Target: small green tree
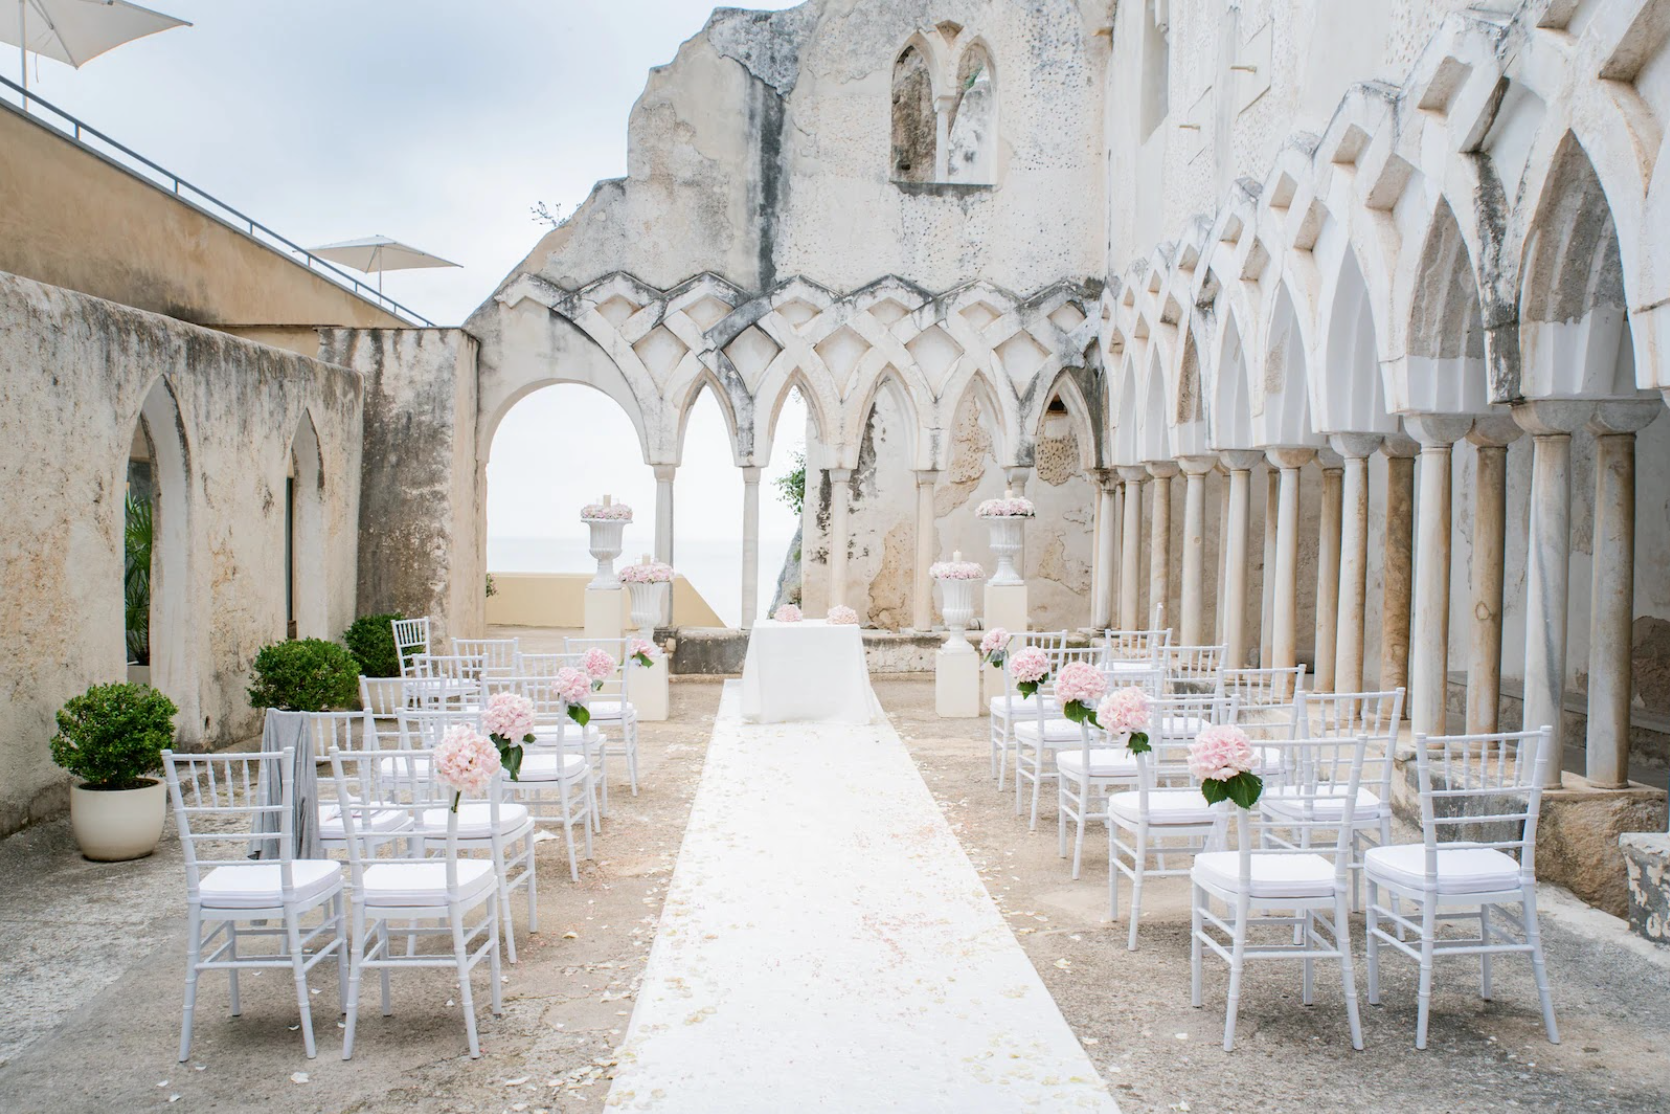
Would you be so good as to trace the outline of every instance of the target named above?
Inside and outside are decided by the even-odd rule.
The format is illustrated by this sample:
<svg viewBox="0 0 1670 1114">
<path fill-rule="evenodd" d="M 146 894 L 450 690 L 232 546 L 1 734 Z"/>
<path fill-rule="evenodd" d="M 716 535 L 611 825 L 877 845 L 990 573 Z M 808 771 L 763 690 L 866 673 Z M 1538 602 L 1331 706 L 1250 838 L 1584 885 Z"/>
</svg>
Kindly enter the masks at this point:
<svg viewBox="0 0 1670 1114">
<path fill-rule="evenodd" d="M 254 677 L 247 694 L 252 706 L 290 711 L 316 712 L 355 706 L 358 695 L 358 662 L 349 651 L 333 642 L 317 639 L 304 639 L 275 643 L 264 647 L 257 655 L 253 665 Z"/>
<path fill-rule="evenodd" d="M 803 514 L 806 484 L 806 460 L 804 452 L 796 452 L 790 457 L 795 467 L 788 473 L 775 479 L 780 498 L 792 509 L 797 516 Z"/>
<path fill-rule="evenodd" d="M 343 634 L 342 641 L 357 660 L 360 674 L 370 677 L 396 677 L 400 675 L 400 663 L 393 637 L 392 623 L 404 619 L 403 615 L 395 613 L 359 617 Z"/>
<path fill-rule="evenodd" d="M 93 790 L 121 790 L 137 788 L 147 784 L 147 776 L 160 770 L 163 752 L 174 740 L 173 718 L 178 710 L 169 698 L 150 686 L 125 683 L 93 685 L 82 695 L 70 698 L 56 716 L 58 731 L 49 744 L 53 761 Z"/>
</svg>

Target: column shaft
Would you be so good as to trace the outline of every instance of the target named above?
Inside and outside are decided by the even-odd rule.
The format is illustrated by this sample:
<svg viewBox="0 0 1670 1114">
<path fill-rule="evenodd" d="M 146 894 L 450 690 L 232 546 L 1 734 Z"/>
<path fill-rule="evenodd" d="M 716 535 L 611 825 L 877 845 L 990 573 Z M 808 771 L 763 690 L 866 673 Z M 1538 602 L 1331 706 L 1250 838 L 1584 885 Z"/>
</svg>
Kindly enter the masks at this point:
<svg viewBox="0 0 1670 1114">
<path fill-rule="evenodd" d="M 1446 734 L 1451 505 L 1451 444 L 1425 442 L 1420 455 L 1420 490 L 1413 659 L 1410 679 L 1411 727 L 1417 733 L 1436 735 Z"/>
<path fill-rule="evenodd" d="M 920 633 L 933 630 L 933 606 L 932 583 L 929 573 L 936 551 L 936 539 L 934 493 L 938 472 L 918 471 L 917 476 L 917 488 L 915 548 L 915 565 L 913 579 L 913 625 Z"/>
<path fill-rule="evenodd" d="M 1274 596 L 1276 584 L 1277 534 L 1279 518 L 1280 478 L 1278 469 L 1270 468 L 1266 474 L 1266 490 L 1260 624 L 1260 651 L 1258 665 L 1267 668 L 1275 664 L 1273 653 L 1274 615 Z"/>
<path fill-rule="evenodd" d="M 829 553 L 830 583 L 829 603 L 831 607 L 846 603 L 848 587 L 849 509 L 849 497 L 848 484 L 852 475 L 849 469 L 829 469 L 828 474 L 831 485 L 831 503 Z"/>
<path fill-rule="evenodd" d="M 1341 692 L 1363 692 L 1363 665 L 1368 553 L 1369 498 L 1367 458 L 1363 456 L 1346 456 L 1342 479 L 1340 573 L 1337 611 L 1338 617 L 1334 673 L 1334 690 Z"/>
<path fill-rule="evenodd" d="M 1127 478 L 1125 482 L 1123 540 L 1120 581 L 1120 628 L 1127 630 L 1143 629 L 1140 616 L 1139 547 L 1141 524 L 1141 482 Z"/>
<path fill-rule="evenodd" d="M 1571 434 L 1558 432 L 1534 435 L 1533 466 L 1527 573 L 1525 684 L 1523 727 L 1530 731 L 1546 725 L 1552 729 L 1552 754 L 1548 762 L 1545 785 L 1560 786 L 1564 745 L 1563 700 L 1565 678 L 1569 576 Z"/>
<path fill-rule="evenodd" d="M 762 469 L 758 467 L 746 467 L 742 469 L 744 482 L 741 623 L 743 629 L 751 628 L 757 616 L 759 589 L 759 521 L 760 513 L 759 488 Z"/>
<path fill-rule="evenodd" d="M 1314 646 L 1315 673 L 1314 686 L 1316 691 L 1329 692 L 1334 690 L 1341 553 L 1342 471 L 1340 467 L 1326 465 L 1322 472 L 1322 495 L 1319 531 Z"/>
<path fill-rule="evenodd" d="M 1247 614 L 1247 595 L 1249 580 L 1250 471 L 1245 468 L 1230 468 L 1227 504 L 1227 529 L 1223 543 L 1225 555 L 1224 628 L 1224 642 L 1226 646 L 1226 660 L 1231 668 L 1244 668 L 1248 651 Z"/>
<path fill-rule="evenodd" d="M 1296 650 L 1298 599 L 1298 529 L 1300 486 L 1300 472 L 1298 467 L 1283 464 L 1279 473 L 1279 499 L 1277 516 L 1276 553 L 1273 605 L 1272 662 L 1275 668 L 1290 668 L 1296 664 Z"/>
<path fill-rule="evenodd" d="M 1149 629 L 1173 628 L 1173 617 L 1169 612 L 1169 604 L 1171 577 L 1171 519 L 1170 474 L 1156 472 L 1152 485 L 1150 565 Z"/>
<path fill-rule="evenodd" d="M 1203 620 L 1204 566 L 1205 472 L 1190 469 L 1186 476 L 1185 504 L 1184 508 L 1181 601 L 1181 639 L 1185 645 L 1202 645 L 1207 641 Z"/>
<path fill-rule="evenodd" d="M 1593 552 L 1586 764 L 1587 779 L 1603 788 L 1623 788 L 1628 782 L 1630 722 L 1635 524 L 1635 433 L 1604 433 L 1596 437 L 1596 489 Z"/>
<path fill-rule="evenodd" d="M 677 466 L 667 465 L 655 465 L 653 469 L 656 481 L 655 530 L 654 546 L 656 559 L 670 565 L 674 564 L 674 480 Z M 668 593 L 662 623 L 672 626 L 674 609 L 673 597 L 676 592 L 676 583 Z"/>
<path fill-rule="evenodd" d="M 1113 484 L 1104 479 L 1098 486 L 1095 586 L 1095 604 L 1091 620 L 1092 627 L 1099 630 L 1112 626 L 1113 573 L 1115 562 L 1115 532 L 1117 508 Z"/>
<path fill-rule="evenodd" d="M 1408 686 L 1409 634 L 1413 553 L 1414 463 L 1412 456 L 1388 454 L 1384 552 L 1383 557 L 1382 636 L 1379 689 L 1386 690 Z"/>
<path fill-rule="evenodd" d="M 1482 444 L 1477 447 L 1474 479 L 1475 507 L 1471 562 L 1471 606 L 1466 727 L 1468 734 L 1493 733 L 1499 729 L 1499 720 L 1507 481 L 1506 463 L 1508 450 L 1505 445 Z"/>
</svg>

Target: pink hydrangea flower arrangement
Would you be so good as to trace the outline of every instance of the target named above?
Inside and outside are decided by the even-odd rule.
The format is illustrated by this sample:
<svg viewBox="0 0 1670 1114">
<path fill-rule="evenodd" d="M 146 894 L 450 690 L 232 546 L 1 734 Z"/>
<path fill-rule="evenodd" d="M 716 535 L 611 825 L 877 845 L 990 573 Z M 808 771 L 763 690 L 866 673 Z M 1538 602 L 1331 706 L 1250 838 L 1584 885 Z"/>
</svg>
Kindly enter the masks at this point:
<svg viewBox="0 0 1670 1114">
<path fill-rule="evenodd" d="M 626 565 L 619 570 L 618 577 L 623 583 L 640 583 L 651 584 L 672 582 L 676 574 L 672 566 L 663 562 L 651 562 Z"/>
<path fill-rule="evenodd" d="M 1032 517 L 1035 515 L 1035 508 L 1031 501 L 1023 497 L 1010 497 L 984 500 L 975 511 L 978 518 Z"/>
<path fill-rule="evenodd" d="M 1106 693 L 1106 678 L 1099 669 L 1085 662 L 1073 662 L 1064 667 L 1057 678 L 1055 686 L 1055 694 L 1062 703 L 1065 717 L 1075 723 L 1087 722 L 1098 726 L 1096 718 L 1096 705 Z"/>
<path fill-rule="evenodd" d="M 984 578 L 984 571 L 978 563 L 962 561 L 935 562 L 930 568 L 930 574 L 932 578 L 940 580 L 978 580 Z"/>
<path fill-rule="evenodd" d="M 485 796 L 493 778 L 501 772 L 502 766 L 498 751 L 489 739 L 468 724 L 457 724 L 447 730 L 442 740 L 432 751 L 436 781 L 453 791 L 452 811 L 456 812 L 461 796 L 466 793 L 473 797 Z"/>
<path fill-rule="evenodd" d="M 599 647 L 593 647 L 586 650 L 582 659 L 583 668 L 595 688 L 601 688 L 602 684 L 615 672 L 618 664 L 611 654 Z"/>
<path fill-rule="evenodd" d="M 592 680 L 584 671 L 571 667 L 564 667 L 557 672 L 553 679 L 553 686 L 558 695 L 566 701 L 569 718 L 581 726 L 585 726 L 589 721 L 589 711 L 586 705 L 592 691 Z"/>
<path fill-rule="evenodd" d="M 995 668 L 1001 668 L 1007 655 L 1007 649 L 1012 638 L 1007 630 L 998 626 L 987 632 L 980 643 L 980 652 L 983 662 Z"/>
<path fill-rule="evenodd" d="M 802 614 L 800 608 L 793 604 L 784 604 L 775 611 L 773 618 L 778 623 L 799 623 L 802 619 Z"/>
<path fill-rule="evenodd" d="M 642 639 L 634 639 L 630 646 L 630 657 L 638 665 L 645 668 L 650 668 L 661 655 L 661 651 L 653 642 Z"/>
<path fill-rule="evenodd" d="M 828 610 L 826 622 L 830 625 L 857 625 L 859 621 L 858 613 L 852 608 L 844 605 L 835 605 Z"/>
<path fill-rule="evenodd" d="M 1014 654 L 1009 660 L 1009 671 L 1016 681 L 1018 691 L 1025 697 L 1034 696 L 1040 684 L 1048 679 L 1050 672 L 1048 655 L 1040 647 L 1027 647 Z"/>
<path fill-rule="evenodd" d="M 1262 793 L 1262 780 L 1252 772 L 1257 764 L 1257 756 L 1247 735 L 1236 726 L 1214 725 L 1203 728 L 1189 748 L 1189 766 L 1192 775 L 1201 782 L 1202 793 L 1210 803 L 1231 800 L 1242 808 L 1251 809 Z"/>
<path fill-rule="evenodd" d="M 483 714 L 483 721 L 491 740 L 497 749 L 502 766 L 513 782 L 519 780 L 519 770 L 524 754 L 522 744 L 534 741 L 535 711 L 532 701 L 519 693 L 499 692 L 490 697 Z"/>
<path fill-rule="evenodd" d="M 592 504 L 583 507 L 580 516 L 582 521 L 614 521 L 629 522 L 633 521 L 633 510 L 627 503 L 612 503 Z"/>
<path fill-rule="evenodd" d="M 1122 735 L 1126 737 L 1128 749 L 1134 753 L 1143 753 L 1151 749 L 1147 732 L 1150 722 L 1150 710 L 1146 693 L 1138 687 L 1129 687 L 1109 694 L 1098 707 L 1097 718 L 1102 728 L 1112 735 Z"/>
</svg>

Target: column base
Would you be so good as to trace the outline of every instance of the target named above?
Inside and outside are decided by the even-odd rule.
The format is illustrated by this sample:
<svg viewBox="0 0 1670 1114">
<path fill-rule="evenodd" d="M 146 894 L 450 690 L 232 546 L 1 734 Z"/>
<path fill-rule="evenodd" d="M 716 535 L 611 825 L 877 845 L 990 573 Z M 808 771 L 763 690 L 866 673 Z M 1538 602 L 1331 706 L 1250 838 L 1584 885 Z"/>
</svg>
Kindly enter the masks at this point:
<svg viewBox="0 0 1670 1114">
<path fill-rule="evenodd" d="M 669 718 L 670 706 L 670 657 L 664 655 L 647 668 L 634 664 L 630 665 L 632 672 L 630 691 L 631 702 L 637 712 L 639 722 L 664 722 Z"/>
<path fill-rule="evenodd" d="M 969 719 L 978 717 L 981 711 L 980 692 L 980 660 L 977 654 L 942 650 L 936 652 L 935 671 L 936 713 L 942 718 Z"/>
<path fill-rule="evenodd" d="M 585 593 L 585 637 L 589 639 L 616 639 L 622 637 L 626 627 L 626 594 L 624 589 L 593 589 L 588 587 Z"/>
</svg>

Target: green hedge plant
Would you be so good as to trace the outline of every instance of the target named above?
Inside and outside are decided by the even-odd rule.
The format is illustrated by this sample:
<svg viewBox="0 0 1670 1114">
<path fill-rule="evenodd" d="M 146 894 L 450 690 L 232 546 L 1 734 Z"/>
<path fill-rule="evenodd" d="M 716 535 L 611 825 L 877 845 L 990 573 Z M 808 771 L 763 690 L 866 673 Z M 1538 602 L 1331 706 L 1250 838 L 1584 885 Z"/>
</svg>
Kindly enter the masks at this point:
<svg viewBox="0 0 1670 1114">
<path fill-rule="evenodd" d="M 360 617 L 344 632 L 342 639 L 348 650 L 357 659 L 360 674 L 369 677 L 383 678 L 399 676 L 401 672 L 399 659 L 393 636 L 392 623 L 404 619 L 402 614 L 392 613 Z"/>
<path fill-rule="evenodd" d="M 92 686 L 83 694 L 69 699 L 56 715 L 58 732 L 50 742 L 52 760 L 92 790 L 123 790 L 143 787 L 162 766 L 162 751 L 173 744 L 176 707 L 170 699 L 149 685 L 113 683 Z"/>
<path fill-rule="evenodd" d="M 357 704 L 359 664 L 349 651 L 336 643 L 318 639 L 304 639 L 275 643 L 265 647 L 255 656 L 253 680 L 247 692 L 252 707 L 291 711 L 315 712 L 353 707 Z"/>
</svg>

